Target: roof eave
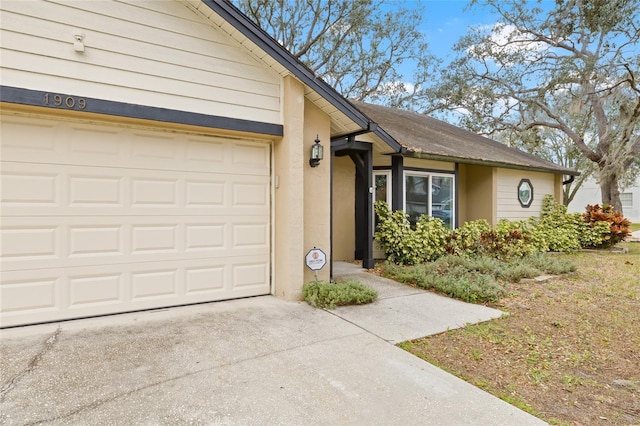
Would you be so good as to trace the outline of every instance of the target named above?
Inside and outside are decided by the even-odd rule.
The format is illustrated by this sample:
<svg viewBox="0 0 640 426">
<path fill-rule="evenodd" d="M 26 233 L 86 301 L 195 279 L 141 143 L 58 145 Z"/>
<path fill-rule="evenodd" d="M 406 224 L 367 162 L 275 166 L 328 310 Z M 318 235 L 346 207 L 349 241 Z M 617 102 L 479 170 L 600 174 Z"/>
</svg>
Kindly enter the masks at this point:
<svg viewBox="0 0 640 426">
<path fill-rule="evenodd" d="M 424 153 L 412 151 L 407 151 L 404 155 L 408 157 L 440 161 L 454 161 L 461 164 L 479 165 L 486 166 L 491 166 L 521 170 L 530 170 L 547 172 L 551 172 L 558 174 L 573 176 L 579 176 L 580 172 L 574 170 L 562 168 L 545 167 L 530 165 L 522 165 L 518 164 L 495 161 L 484 160 L 450 156 Z"/>
</svg>

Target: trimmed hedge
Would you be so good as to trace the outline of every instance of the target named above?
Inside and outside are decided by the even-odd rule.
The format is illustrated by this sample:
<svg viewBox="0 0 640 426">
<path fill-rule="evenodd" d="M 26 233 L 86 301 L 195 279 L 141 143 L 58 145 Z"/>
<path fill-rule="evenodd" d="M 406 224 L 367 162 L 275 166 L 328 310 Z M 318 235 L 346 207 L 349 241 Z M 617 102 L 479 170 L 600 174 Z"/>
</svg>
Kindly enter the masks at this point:
<svg viewBox="0 0 640 426">
<path fill-rule="evenodd" d="M 375 210 L 379 220 L 375 235 L 375 239 L 384 251 L 388 261 L 403 265 L 412 265 L 436 260 L 447 254 L 452 254 L 465 257 L 490 256 L 504 260 L 519 258 L 538 252 L 571 252 L 584 248 L 599 248 L 610 247 L 627 238 L 630 234 L 630 222 L 609 206 L 588 206 L 585 214 L 568 213 L 566 207 L 555 202 L 552 196 L 548 195 L 544 198 L 540 217 L 532 217 L 526 220 L 515 221 L 501 220 L 493 229 L 486 220 L 468 222 L 458 229 L 449 230 L 440 219 L 422 215 L 413 227 L 404 211 L 392 211 L 384 201 L 376 201 Z"/>
</svg>

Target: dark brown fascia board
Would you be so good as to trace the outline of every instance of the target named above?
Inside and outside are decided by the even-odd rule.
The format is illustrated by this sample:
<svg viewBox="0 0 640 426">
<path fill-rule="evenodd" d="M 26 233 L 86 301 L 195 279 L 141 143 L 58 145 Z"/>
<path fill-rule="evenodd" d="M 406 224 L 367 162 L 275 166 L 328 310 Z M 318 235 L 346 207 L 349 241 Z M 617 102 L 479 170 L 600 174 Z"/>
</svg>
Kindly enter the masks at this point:
<svg viewBox="0 0 640 426">
<path fill-rule="evenodd" d="M 73 97 L 82 97 L 87 105 L 81 110 L 67 108 L 64 104 L 57 106 L 52 103 L 48 105 L 43 105 L 43 101 L 48 93 L 43 91 L 0 85 L 0 103 L 34 106 L 50 110 L 61 110 L 78 113 L 92 113 L 169 123 L 176 123 L 211 128 L 245 132 L 274 136 L 282 136 L 284 131 L 283 126 L 278 124 L 269 123 L 204 114 L 121 102 L 81 96 L 71 93 L 56 93 L 64 98 Z"/>
<path fill-rule="evenodd" d="M 439 161 L 456 162 L 462 164 L 490 166 L 521 170 L 528 170 L 548 172 L 571 176 L 579 176 L 580 172 L 574 170 L 561 168 L 556 169 L 551 167 L 530 166 L 494 161 L 479 160 L 457 157 L 453 157 L 431 154 L 408 152 L 403 155 L 409 158 L 413 158 Z"/>
</svg>

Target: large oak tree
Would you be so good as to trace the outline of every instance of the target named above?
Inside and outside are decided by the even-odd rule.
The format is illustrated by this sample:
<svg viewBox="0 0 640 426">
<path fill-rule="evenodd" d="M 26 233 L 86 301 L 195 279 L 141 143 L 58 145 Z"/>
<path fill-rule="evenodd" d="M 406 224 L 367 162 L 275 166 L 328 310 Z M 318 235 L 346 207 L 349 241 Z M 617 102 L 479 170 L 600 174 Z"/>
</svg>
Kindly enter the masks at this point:
<svg viewBox="0 0 640 426">
<path fill-rule="evenodd" d="M 575 163 L 566 165 L 580 167 L 588 173 L 590 168 L 578 164 L 580 157 L 591 165 L 601 188 L 602 201 L 621 211 L 619 189 L 623 179 L 632 180 L 637 176 L 640 155 L 640 0 L 557 0 L 550 10 L 540 7 L 546 3 L 513 0 L 473 1 L 473 6 L 488 7 L 498 16 L 499 22 L 493 26 L 473 28 L 456 44 L 457 58 L 444 72 L 434 98 L 438 100 L 440 109 L 462 112 L 462 125 L 476 131 L 499 137 L 555 160 L 567 160 L 567 152 Z"/>
</svg>

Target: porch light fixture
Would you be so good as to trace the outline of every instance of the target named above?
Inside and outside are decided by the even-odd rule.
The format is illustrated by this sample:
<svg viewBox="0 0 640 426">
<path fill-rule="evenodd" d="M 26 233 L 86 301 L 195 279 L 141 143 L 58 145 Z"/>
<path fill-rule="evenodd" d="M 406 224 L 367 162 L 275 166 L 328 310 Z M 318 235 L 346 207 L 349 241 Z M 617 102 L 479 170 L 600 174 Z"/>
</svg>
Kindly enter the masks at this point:
<svg viewBox="0 0 640 426">
<path fill-rule="evenodd" d="M 318 135 L 317 136 L 315 140 L 315 144 L 311 147 L 311 153 L 309 163 L 311 167 L 317 167 L 320 163 L 320 162 L 323 158 L 323 147 L 320 143 L 320 141 Z"/>
</svg>

